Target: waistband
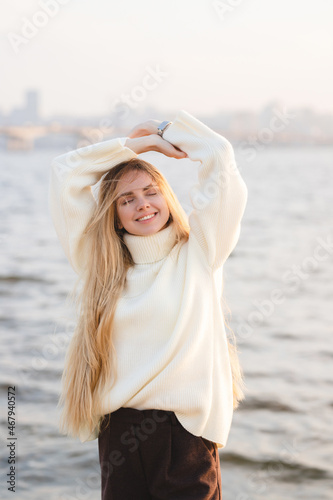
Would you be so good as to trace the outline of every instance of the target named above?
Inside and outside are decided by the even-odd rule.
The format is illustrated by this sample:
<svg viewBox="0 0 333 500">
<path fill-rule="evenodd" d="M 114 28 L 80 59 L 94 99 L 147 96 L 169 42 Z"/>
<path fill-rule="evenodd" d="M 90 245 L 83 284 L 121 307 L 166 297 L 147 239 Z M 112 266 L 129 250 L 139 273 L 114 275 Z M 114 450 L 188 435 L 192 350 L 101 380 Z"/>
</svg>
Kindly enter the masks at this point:
<svg viewBox="0 0 333 500">
<path fill-rule="evenodd" d="M 180 424 L 174 412 L 169 410 L 151 409 L 140 410 L 133 408 L 122 407 L 117 410 L 104 416 L 104 419 L 108 419 L 115 420 L 136 424 L 140 424 L 144 421 L 150 419 L 156 422 L 156 424 L 167 421 L 171 421 L 172 425 Z"/>
</svg>

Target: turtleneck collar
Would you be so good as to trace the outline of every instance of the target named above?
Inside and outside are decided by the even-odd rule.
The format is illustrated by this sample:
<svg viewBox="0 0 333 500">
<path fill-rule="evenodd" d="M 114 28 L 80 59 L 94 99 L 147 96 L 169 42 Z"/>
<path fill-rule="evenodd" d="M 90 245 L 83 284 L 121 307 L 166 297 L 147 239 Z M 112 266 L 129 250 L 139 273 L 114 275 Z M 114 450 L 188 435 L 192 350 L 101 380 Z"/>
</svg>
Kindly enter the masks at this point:
<svg viewBox="0 0 333 500">
<path fill-rule="evenodd" d="M 176 238 L 174 222 L 172 220 L 167 227 L 154 234 L 145 236 L 134 235 L 129 233 L 124 233 L 123 239 L 131 254 L 135 264 L 147 264 L 156 262 L 166 257 L 169 253 L 175 244 Z"/>
</svg>

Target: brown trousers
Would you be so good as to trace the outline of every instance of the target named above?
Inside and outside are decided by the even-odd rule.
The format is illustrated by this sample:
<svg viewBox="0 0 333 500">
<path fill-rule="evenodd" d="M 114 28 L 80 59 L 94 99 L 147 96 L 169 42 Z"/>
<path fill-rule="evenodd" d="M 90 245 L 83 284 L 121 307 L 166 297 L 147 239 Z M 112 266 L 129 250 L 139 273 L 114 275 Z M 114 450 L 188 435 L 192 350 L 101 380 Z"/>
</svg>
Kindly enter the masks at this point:
<svg viewBox="0 0 333 500">
<path fill-rule="evenodd" d="M 155 410 L 139 410 L 131 408 L 121 408 L 116 411 L 104 416 L 98 440 L 99 458 L 101 469 L 101 500 L 222 500 L 220 460 L 216 443 L 193 435 L 182 426 L 173 411 Z"/>
</svg>

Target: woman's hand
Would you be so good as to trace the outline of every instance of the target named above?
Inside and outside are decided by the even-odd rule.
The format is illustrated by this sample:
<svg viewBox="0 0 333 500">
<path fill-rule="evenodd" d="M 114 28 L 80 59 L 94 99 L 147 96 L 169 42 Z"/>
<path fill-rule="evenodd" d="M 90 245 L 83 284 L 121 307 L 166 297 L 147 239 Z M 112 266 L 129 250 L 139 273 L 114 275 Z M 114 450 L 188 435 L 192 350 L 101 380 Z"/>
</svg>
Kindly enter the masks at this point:
<svg viewBox="0 0 333 500">
<path fill-rule="evenodd" d="M 158 135 L 158 127 L 162 121 L 156 120 L 149 120 L 135 126 L 129 133 L 125 146 L 131 149 L 138 154 L 150 151 L 157 151 L 169 157 L 173 157 L 179 159 L 186 158 L 187 154 L 171 144 Z"/>
<path fill-rule="evenodd" d="M 158 126 L 160 125 L 161 121 L 157 120 L 148 120 L 144 122 L 135 126 L 130 132 L 128 136 L 128 137 L 133 138 L 135 138 L 149 135 L 154 134 L 158 135 Z"/>
<path fill-rule="evenodd" d="M 141 136 L 133 138 L 128 138 L 125 143 L 125 147 L 127 147 L 133 151 L 138 154 L 150 151 L 154 151 L 162 153 L 166 156 L 175 158 L 179 159 L 186 158 L 187 154 L 174 146 L 170 143 L 165 140 L 157 134 L 152 134 L 150 135 Z"/>
</svg>

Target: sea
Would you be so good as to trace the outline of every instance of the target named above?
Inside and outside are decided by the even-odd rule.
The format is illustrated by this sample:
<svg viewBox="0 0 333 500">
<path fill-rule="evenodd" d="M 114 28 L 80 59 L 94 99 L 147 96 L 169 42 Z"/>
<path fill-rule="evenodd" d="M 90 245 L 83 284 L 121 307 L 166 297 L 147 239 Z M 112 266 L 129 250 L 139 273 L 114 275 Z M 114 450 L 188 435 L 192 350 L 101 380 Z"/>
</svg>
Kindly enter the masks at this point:
<svg viewBox="0 0 333 500">
<path fill-rule="evenodd" d="M 228 308 L 226 319 L 236 336 L 245 383 L 245 399 L 235 412 L 227 444 L 220 452 L 223 500 L 333 500 L 333 245 L 333 146 L 277 146 L 261 144 L 249 154 L 249 149 L 235 145 L 236 162 L 248 188 L 248 200 L 237 245 L 224 266 L 224 298 Z M 27 151 L 0 151 L 1 225 L 0 310 L 1 340 L 0 346 L 1 464 L 1 497 L 22 500 L 99 500 L 101 493 L 97 440 L 84 443 L 59 433 L 58 424 L 60 410 L 57 406 L 65 353 L 75 326 L 74 311 L 67 299 L 76 279 L 57 238 L 48 207 L 48 189 L 52 159 L 70 149 L 55 146 Z M 146 153 L 140 156 L 156 165 L 167 178 L 187 213 L 191 211 L 190 188 L 196 183 L 199 164 L 186 159 L 175 160 L 156 153 Z M 10 490 L 12 477 L 15 492 Z"/>
</svg>

